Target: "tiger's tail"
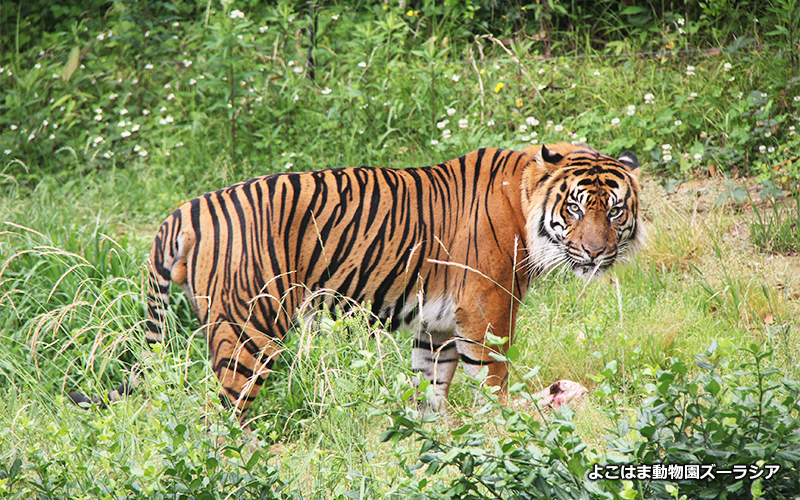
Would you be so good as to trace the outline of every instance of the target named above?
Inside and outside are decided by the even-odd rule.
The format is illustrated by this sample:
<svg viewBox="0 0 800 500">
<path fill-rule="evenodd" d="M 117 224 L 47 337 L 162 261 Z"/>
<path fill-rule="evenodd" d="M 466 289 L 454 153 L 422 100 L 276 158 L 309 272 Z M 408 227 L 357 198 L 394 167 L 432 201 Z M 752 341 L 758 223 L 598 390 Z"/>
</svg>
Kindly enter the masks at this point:
<svg viewBox="0 0 800 500">
<path fill-rule="evenodd" d="M 145 340 L 150 347 L 158 343 L 162 343 L 164 338 L 163 334 L 169 298 L 169 292 L 172 279 L 172 268 L 176 259 L 174 253 L 177 249 L 176 237 L 180 229 L 180 212 L 176 211 L 160 228 L 153 244 L 148 262 L 148 278 L 146 318 L 144 323 L 146 329 Z M 109 392 L 106 399 L 99 397 L 89 397 L 77 391 L 70 392 L 69 396 L 76 405 L 86 407 L 95 404 L 100 408 L 107 407 L 106 401 L 111 402 L 117 401 L 123 397 L 132 394 L 140 383 L 144 374 L 141 362 L 134 366 L 128 379 L 124 381 L 115 389 Z M 143 356 L 148 356 L 151 350 L 145 350 Z"/>
</svg>

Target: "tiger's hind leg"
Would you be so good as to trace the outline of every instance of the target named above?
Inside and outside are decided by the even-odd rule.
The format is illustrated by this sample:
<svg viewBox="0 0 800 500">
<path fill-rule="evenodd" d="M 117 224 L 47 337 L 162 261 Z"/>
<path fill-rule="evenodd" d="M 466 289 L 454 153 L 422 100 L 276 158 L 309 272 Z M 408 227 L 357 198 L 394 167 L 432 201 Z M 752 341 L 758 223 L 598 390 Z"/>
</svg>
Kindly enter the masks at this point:
<svg viewBox="0 0 800 500">
<path fill-rule="evenodd" d="M 240 421 L 244 423 L 245 413 L 256 397 L 281 350 L 280 346 L 269 336 L 249 326 L 244 327 L 222 320 L 208 325 L 207 335 L 211 358 L 211 366 L 221 385 L 219 396 L 224 407 L 235 409 L 239 414 Z"/>
</svg>

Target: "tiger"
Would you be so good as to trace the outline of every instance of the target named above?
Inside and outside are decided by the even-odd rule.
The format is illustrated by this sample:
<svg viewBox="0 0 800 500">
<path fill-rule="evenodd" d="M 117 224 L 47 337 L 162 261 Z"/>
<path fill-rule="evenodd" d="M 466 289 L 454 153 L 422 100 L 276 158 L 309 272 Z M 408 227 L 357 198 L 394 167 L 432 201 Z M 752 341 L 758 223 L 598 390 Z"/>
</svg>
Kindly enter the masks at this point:
<svg viewBox="0 0 800 500">
<path fill-rule="evenodd" d="M 412 332 L 411 367 L 418 381 L 427 380 L 433 388 L 427 404 L 435 410 L 444 406 L 459 360 L 469 378 L 479 378 L 505 402 L 509 370 L 503 354 L 512 345 L 519 306 L 534 279 L 559 268 L 590 281 L 635 252 L 645 235 L 639 216 L 639 162 L 635 154 L 627 151 L 615 159 L 584 145 L 559 143 L 514 150 L 483 148 L 434 166 L 400 169 L 373 167 L 336 168 L 302 173 L 286 172 L 254 178 L 198 197 L 178 207 L 158 229 L 149 256 L 145 340 L 150 345 L 162 343 L 171 282 L 183 289 L 202 327 L 209 348 L 211 367 L 219 381 L 221 403 L 243 417 L 267 378 L 284 345 L 283 340 L 297 325 L 299 307 L 323 290 L 365 306 L 381 325 Z M 132 392 L 142 375 L 138 370 L 106 397 L 110 402 Z M 75 392 L 69 394 L 75 403 L 105 405 L 105 401 Z M 489 332 L 502 341 L 487 342 Z"/>
</svg>

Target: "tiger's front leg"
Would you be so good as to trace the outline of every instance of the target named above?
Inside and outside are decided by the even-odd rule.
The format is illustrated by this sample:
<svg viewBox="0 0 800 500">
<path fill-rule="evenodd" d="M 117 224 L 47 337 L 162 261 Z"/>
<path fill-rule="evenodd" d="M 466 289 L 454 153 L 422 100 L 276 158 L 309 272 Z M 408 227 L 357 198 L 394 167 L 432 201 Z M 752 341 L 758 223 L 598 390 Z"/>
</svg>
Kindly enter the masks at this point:
<svg viewBox="0 0 800 500">
<path fill-rule="evenodd" d="M 458 364 L 459 357 L 452 331 L 441 332 L 435 331 L 417 331 L 414 336 L 412 352 L 412 371 L 424 377 L 434 388 L 434 396 L 427 401 L 426 409 L 437 411 L 441 410 L 444 406 L 454 374 Z M 420 382 L 419 378 L 416 383 Z"/>
<path fill-rule="evenodd" d="M 491 356 L 505 353 L 512 343 L 518 302 L 512 299 L 505 290 L 497 290 L 494 294 L 481 294 L 477 300 L 470 300 L 456 310 L 456 346 L 467 376 L 476 380 L 482 369 L 487 366 L 488 371 L 482 383 L 499 389 L 500 404 L 505 404 L 507 396 L 508 366 L 507 361 L 500 361 Z M 487 345 L 486 338 L 488 331 L 499 338 L 507 338 L 503 346 Z"/>
</svg>

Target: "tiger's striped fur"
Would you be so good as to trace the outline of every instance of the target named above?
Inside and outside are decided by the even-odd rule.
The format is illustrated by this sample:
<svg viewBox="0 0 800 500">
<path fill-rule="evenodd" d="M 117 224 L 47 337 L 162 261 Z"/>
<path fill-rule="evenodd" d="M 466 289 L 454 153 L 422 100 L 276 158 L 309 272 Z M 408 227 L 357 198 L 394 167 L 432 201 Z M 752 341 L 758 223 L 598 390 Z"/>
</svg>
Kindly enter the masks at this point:
<svg viewBox="0 0 800 500">
<path fill-rule="evenodd" d="M 295 312 L 313 292 L 326 289 L 370 305 L 373 314 L 394 329 L 406 328 L 413 332 L 412 368 L 435 386 L 434 408 L 446 398 L 459 359 L 471 378 L 488 366 L 487 383 L 506 391 L 507 365 L 490 356 L 494 349 L 485 343 L 486 332 L 507 338 L 506 349 L 513 340 L 518 307 L 533 277 L 560 266 L 589 279 L 635 249 L 644 234 L 638 220 L 638 160 L 631 152 L 614 159 L 586 147 L 562 143 L 518 151 L 484 148 L 439 165 L 401 170 L 363 167 L 267 175 L 194 198 L 176 210 L 159 229 L 151 251 L 146 338 L 149 343 L 161 342 L 170 282 L 183 288 L 206 333 L 212 366 L 222 385 L 222 400 L 244 412 L 255 398 L 281 349 L 281 340 L 290 332 Z M 135 379 L 108 395 L 111 401 L 132 389 Z M 75 392 L 75 401 L 90 401 Z"/>
</svg>

